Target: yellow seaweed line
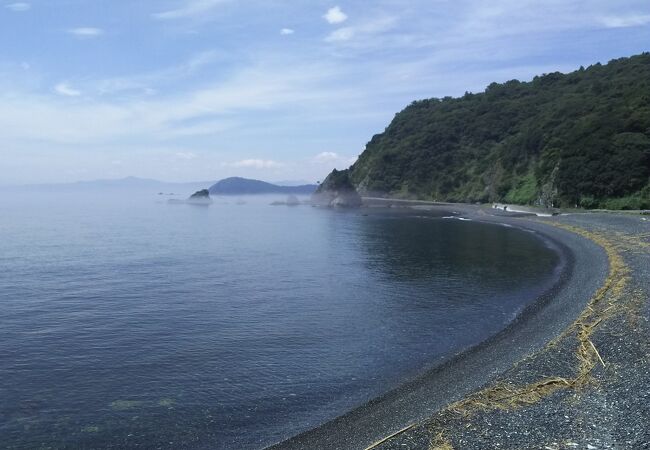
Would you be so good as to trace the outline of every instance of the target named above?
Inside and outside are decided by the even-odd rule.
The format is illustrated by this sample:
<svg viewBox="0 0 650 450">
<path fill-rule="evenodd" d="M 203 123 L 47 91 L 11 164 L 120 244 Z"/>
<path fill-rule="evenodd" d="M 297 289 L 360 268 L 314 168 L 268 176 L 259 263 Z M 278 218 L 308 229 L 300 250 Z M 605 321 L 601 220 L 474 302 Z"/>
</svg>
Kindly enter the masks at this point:
<svg viewBox="0 0 650 450">
<path fill-rule="evenodd" d="M 590 338 L 596 327 L 613 314 L 617 308 L 617 303 L 629 280 L 629 269 L 614 244 L 602 235 L 573 226 L 556 223 L 550 224 L 582 236 L 594 242 L 605 250 L 609 263 L 609 273 L 603 284 L 592 297 L 578 319 L 559 336 L 547 344 L 543 351 L 553 347 L 561 339 L 574 332 L 579 342 L 575 353 L 578 361 L 577 374 L 574 378 L 554 377 L 546 377 L 523 386 L 516 386 L 506 383 L 498 383 L 475 393 L 462 400 L 448 405 L 444 410 L 453 411 L 467 418 L 473 411 L 497 409 L 510 410 L 535 403 L 561 389 L 577 389 L 590 381 L 591 373 L 595 366 L 599 363 L 605 366 L 605 362 Z M 430 450 L 453 450 L 453 447 L 440 431 L 431 443 Z M 371 450 L 419 424 L 412 424 L 364 449 Z M 602 302 L 606 297 L 610 301 Z"/>
<path fill-rule="evenodd" d="M 602 235 L 573 226 L 546 222 L 546 223 L 582 236 L 594 242 L 605 250 L 609 263 L 609 273 L 603 284 L 592 297 L 578 319 L 559 336 L 549 343 L 542 351 L 551 348 L 561 339 L 575 332 L 579 343 L 576 352 L 578 363 L 576 376 L 572 378 L 556 377 L 547 377 L 523 386 L 516 386 L 505 383 L 499 383 L 479 391 L 462 400 L 448 405 L 444 410 L 453 411 L 467 418 L 473 411 L 498 409 L 510 410 L 535 403 L 561 389 L 578 388 L 589 382 L 592 370 L 599 363 L 605 366 L 605 362 L 591 340 L 595 328 L 614 313 L 621 295 L 629 280 L 629 269 L 617 250 L 617 246 Z M 453 450 L 453 447 L 440 431 L 435 437 L 431 444 L 430 450 Z M 414 423 L 369 446 L 364 450 L 371 450 L 419 424 Z M 608 302 L 604 305 L 606 297 Z"/>
<path fill-rule="evenodd" d="M 438 432 L 430 444 L 429 450 L 454 450 L 452 445 L 449 441 L 445 436 L 443 432 Z"/>
<path fill-rule="evenodd" d="M 491 410 L 496 409 L 509 410 L 532 404 L 561 389 L 580 388 L 591 381 L 591 373 L 598 363 L 606 366 L 605 362 L 591 339 L 592 334 L 599 325 L 616 311 L 618 302 L 629 279 L 629 269 L 618 252 L 616 246 L 602 235 L 569 225 L 553 224 L 555 226 L 588 238 L 603 248 L 608 256 L 609 266 L 609 273 L 603 284 L 592 297 L 578 319 L 559 336 L 549 343 L 542 351 L 546 351 L 556 345 L 559 340 L 575 333 L 578 343 L 576 350 L 577 366 L 576 375 L 571 378 L 549 376 L 523 386 L 515 386 L 511 384 L 499 383 L 478 392 L 462 400 L 449 405 L 446 409 L 456 412 L 466 417 L 476 410 Z"/>
<path fill-rule="evenodd" d="M 417 425 L 417 423 L 413 423 L 413 424 L 403 428 L 398 431 L 393 433 L 386 437 L 378 441 L 377 441 L 364 449 L 365 450 L 370 450 L 374 449 L 384 443 L 397 436 L 398 435 L 403 433 L 409 430 Z"/>
</svg>

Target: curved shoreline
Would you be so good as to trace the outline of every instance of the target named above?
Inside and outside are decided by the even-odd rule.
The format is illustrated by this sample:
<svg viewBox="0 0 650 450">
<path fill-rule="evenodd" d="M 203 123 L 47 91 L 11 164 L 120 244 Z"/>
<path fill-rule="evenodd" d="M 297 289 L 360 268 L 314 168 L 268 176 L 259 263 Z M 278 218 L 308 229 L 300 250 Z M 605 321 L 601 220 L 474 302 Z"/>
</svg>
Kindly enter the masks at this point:
<svg viewBox="0 0 650 450">
<path fill-rule="evenodd" d="M 270 447 L 276 449 L 364 449 L 388 436 L 426 419 L 450 403 L 457 401 L 478 390 L 515 365 L 519 361 L 542 348 L 572 324 L 604 281 L 608 273 L 609 262 L 605 251 L 595 243 L 581 236 L 540 222 L 522 221 L 513 215 L 489 213 L 472 205 L 447 205 L 429 206 L 427 209 L 453 212 L 480 222 L 496 224 L 505 224 L 537 233 L 555 246 L 564 266 L 557 283 L 528 306 L 503 330 L 479 344 L 449 358 L 421 375 L 333 420 Z"/>
</svg>

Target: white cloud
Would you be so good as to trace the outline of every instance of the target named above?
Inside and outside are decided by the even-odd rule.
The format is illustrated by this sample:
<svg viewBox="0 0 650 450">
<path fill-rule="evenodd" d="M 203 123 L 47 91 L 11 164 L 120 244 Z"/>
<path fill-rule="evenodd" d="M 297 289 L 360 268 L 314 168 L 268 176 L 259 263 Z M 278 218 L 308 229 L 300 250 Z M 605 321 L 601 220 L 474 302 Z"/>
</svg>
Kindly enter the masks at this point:
<svg viewBox="0 0 650 450">
<path fill-rule="evenodd" d="M 284 166 L 284 164 L 276 161 L 271 160 L 255 159 L 247 159 L 243 160 L 224 164 L 226 166 L 237 168 L 243 168 L 266 169 L 271 169 L 280 168 Z"/>
<path fill-rule="evenodd" d="M 338 160 L 340 157 L 337 153 L 333 152 L 322 152 L 320 153 L 314 157 L 314 161 L 320 163 L 326 163 Z"/>
<path fill-rule="evenodd" d="M 333 24 L 338 24 L 342 23 L 346 21 L 348 17 L 341 9 L 338 5 L 334 7 L 330 8 L 327 12 L 323 17 L 328 23 Z"/>
<path fill-rule="evenodd" d="M 88 89 L 96 91 L 101 95 L 123 93 L 127 92 L 131 94 L 138 92 L 150 96 L 157 93 L 157 90 L 151 86 L 165 84 L 184 79 L 193 75 L 199 72 L 206 67 L 211 65 L 220 58 L 220 53 L 216 51 L 211 50 L 198 53 L 191 56 L 188 60 L 177 65 L 166 68 L 156 71 L 128 76 L 111 78 L 94 81 Z"/>
<path fill-rule="evenodd" d="M 284 59 L 265 64 L 261 62 L 238 71 L 226 79 L 200 85 L 188 84 L 189 89 L 183 91 L 163 92 L 157 96 L 127 97 L 114 99 L 108 96 L 96 97 L 92 95 L 92 80 L 80 87 L 63 81 L 52 91 L 62 96 L 72 97 L 83 95 L 85 102 L 68 102 L 58 98 L 21 90 L 20 95 L 4 93 L 0 85 L 0 135 L 6 141 L 10 139 L 30 140 L 37 139 L 60 143 L 81 145 L 90 143 L 107 145 L 122 139 L 140 139 L 158 141 L 195 136 L 208 136 L 241 127 L 243 117 L 252 112 L 274 112 L 287 115 L 287 111 L 302 111 L 305 105 L 321 104 L 320 117 L 329 114 L 331 110 L 340 108 L 340 100 L 353 98 L 356 93 L 340 86 L 321 88 L 321 84 L 338 72 L 338 67 L 321 62 L 309 64 L 289 64 Z M 39 123 L 38 130 L 34 130 L 34 122 Z"/>
<path fill-rule="evenodd" d="M 160 131 L 158 136 L 165 138 L 174 138 L 193 137 L 215 135 L 234 128 L 238 125 L 235 121 L 224 118 L 217 120 L 210 120 L 191 125 L 183 125 L 172 127 Z"/>
<path fill-rule="evenodd" d="M 351 40 L 355 34 L 355 29 L 351 27 L 344 27 L 346 28 L 341 28 L 334 31 L 328 35 L 325 39 L 326 42 L 339 42 Z"/>
<path fill-rule="evenodd" d="M 22 12 L 27 11 L 31 9 L 31 4 L 24 2 L 14 2 L 16 3 L 12 3 L 5 5 L 6 8 L 12 11 L 17 12 Z"/>
<path fill-rule="evenodd" d="M 188 73 L 192 73 L 214 62 L 218 59 L 219 53 L 214 50 L 209 50 L 198 53 L 192 56 L 180 69 Z"/>
<path fill-rule="evenodd" d="M 291 35 L 295 33 L 296 32 L 292 29 L 288 28 L 283 28 L 280 30 L 280 34 L 283 35 Z"/>
<path fill-rule="evenodd" d="M 606 9 L 613 2 L 605 0 L 590 0 L 589 2 L 560 0 L 548 0 L 541 2 L 534 0 L 495 0 L 491 2 L 480 2 L 470 3 L 459 10 L 460 14 L 446 26 L 447 30 L 446 36 L 440 36 L 450 45 L 461 45 L 461 42 L 482 42 L 504 37 L 520 35 L 524 37 L 541 32 L 553 32 L 593 28 L 594 22 L 598 17 L 596 11 Z M 585 9 L 585 3 L 590 3 L 589 7 Z"/>
<path fill-rule="evenodd" d="M 311 161 L 316 164 L 322 164 L 330 166 L 334 166 L 337 168 L 346 168 L 354 163 L 357 159 L 357 157 L 348 157 L 340 155 L 334 152 L 325 151 L 318 154 Z"/>
<path fill-rule="evenodd" d="M 606 16 L 601 18 L 600 21 L 605 27 L 610 28 L 624 28 L 629 27 L 642 26 L 650 23 L 650 15 L 631 15 L 629 16 Z"/>
<path fill-rule="evenodd" d="M 73 97 L 80 96 L 81 92 L 71 87 L 66 83 L 60 83 L 55 86 L 54 90 L 59 94 L 65 96 L 69 96 Z"/>
<path fill-rule="evenodd" d="M 208 12 L 228 0 L 187 0 L 184 5 L 176 9 L 155 13 L 152 15 L 155 19 L 162 20 L 167 20 L 189 18 L 197 17 Z"/>
<path fill-rule="evenodd" d="M 97 37 L 105 33 L 102 29 L 93 27 L 79 27 L 66 30 L 68 33 L 80 38 L 92 38 Z"/>
<path fill-rule="evenodd" d="M 371 37 L 387 31 L 394 27 L 397 21 L 397 18 L 393 16 L 381 16 L 361 23 L 357 25 L 353 26 L 339 28 L 328 35 L 325 39 L 326 42 L 343 42 L 352 40 L 354 38 Z"/>
<path fill-rule="evenodd" d="M 192 160 L 198 158 L 198 155 L 192 152 L 178 152 L 174 155 L 177 157 L 181 159 L 188 160 Z"/>
</svg>

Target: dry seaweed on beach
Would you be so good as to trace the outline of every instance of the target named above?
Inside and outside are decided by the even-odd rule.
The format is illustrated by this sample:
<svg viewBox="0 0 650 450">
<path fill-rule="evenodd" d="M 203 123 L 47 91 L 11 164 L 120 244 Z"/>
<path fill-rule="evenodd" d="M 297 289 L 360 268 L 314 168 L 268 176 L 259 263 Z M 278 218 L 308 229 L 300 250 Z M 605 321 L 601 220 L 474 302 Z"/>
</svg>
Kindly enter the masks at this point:
<svg viewBox="0 0 650 450">
<path fill-rule="evenodd" d="M 607 253 L 610 269 L 606 280 L 574 323 L 543 350 L 525 359 L 491 385 L 448 406 L 405 436 L 386 444 L 383 449 L 412 448 L 437 448 L 438 436 L 444 435 L 447 448 L 534 448 L 548 448 L 552 449 L 588 447 L 650 448 L 650 435 L 645 424 L 650 420 L 650 378 L 647 367 L 650 342 L 647 279 L 649 255 L 640 241 L 643 237 L 622 231 L 612 232 L 609 218 L 595 224 L 580 217 L 574 224 L 555 223 L 559 226 L 597 242 Z M 550 365 L 561 369 L 563 376 L 544 375 L 537 380 L 520 384 L 534 373 Z"/>
</svg>

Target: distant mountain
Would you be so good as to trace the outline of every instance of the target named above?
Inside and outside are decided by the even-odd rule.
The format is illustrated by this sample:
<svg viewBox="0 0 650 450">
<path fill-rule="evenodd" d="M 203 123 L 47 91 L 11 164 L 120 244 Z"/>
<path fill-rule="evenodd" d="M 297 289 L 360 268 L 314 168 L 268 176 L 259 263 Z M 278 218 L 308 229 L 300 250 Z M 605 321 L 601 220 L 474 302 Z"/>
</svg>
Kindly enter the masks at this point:
<svg viewBox="0 0 650 450">
<path fill-rule="evenodd" d="M 305 180 L 283 180 L 281 181 L 276 181 L 270 182 L 273 184 L 279 186 L 298 186 L 314 184 L 312 182 Z"/>
<path fill-rule="evenodd" d="M 265 194 L 310 195 L 318 188 L 316 184 L 287 185 L 283 186 L 262 181 L 237 177 L 227 178 L 215 183 L 213 181 L 176 183 L 136 177 L 130 177 L 116 179 L 105 179 L 64 183 L 35 184 L 16 186 L 0 186 L 3 191 L 52 192 L 62 193 L 73 192 L 125 191 L 156 194 L 160 193 L 165 194 L 187 195 L 210 186 L 209 193 L 213 195 L 248 195 Z"/>
<path fill-rule="evenodd" d="M 182 194 L 190 193 L 204 188 L 214 182 L 197 182 L 175 183 L 135 177 L 127 177 L 119 179 L 105 179 L 67 183 L 36 184 L 19 186 L 6 186 L 2 189 L 16 191 L 27 191 L 70 192 L 125 190 L 156 193 L 160 192 Z"/>
<path fill-rule="evenodd" d="M 281 186 L 258 180 L 247 179 L 238 177 L 232 177 L 221 180 L 209 188 L 210 195 L 247 195 L 270 194 L 287 194 L 310 195 L 316 190 L 318 186 L 314 184 L 301 185 L 297 186 Z"/>
</svg>

